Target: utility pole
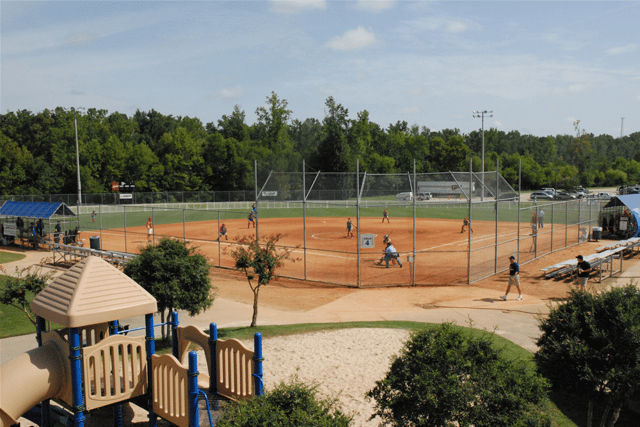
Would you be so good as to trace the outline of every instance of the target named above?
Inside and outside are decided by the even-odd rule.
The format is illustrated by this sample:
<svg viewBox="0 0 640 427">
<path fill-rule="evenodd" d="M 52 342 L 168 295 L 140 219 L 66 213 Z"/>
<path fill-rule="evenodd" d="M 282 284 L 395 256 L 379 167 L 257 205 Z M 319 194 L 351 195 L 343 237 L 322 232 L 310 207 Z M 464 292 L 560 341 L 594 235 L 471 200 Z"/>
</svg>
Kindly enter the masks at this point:
<svg viewBox="0 0 640 427">
<path fill-rule="evenodd" d="M 78 134 L 77 127 L 77 119 L 76 110 L 74 107 L 74 117 L 75 139 L 76 156 L 77 176 L 77 180 L 78 202 L 77 201 L 78 207 L 82 204 L 81 199 L 81 177 L 80 173 L 79 154 Z M 78 209 L 78 216 L 80 213 Z"/>
<path fill-rule="evenodd" d="M 621 118 L 621 123 L 620 138 L 622 138 L 624 134 L 623 131 L 623 125 L 624 117 Z"/>
<path fill-rule="evenodd" d="M 484 122 L 485 114 L 487 118 L 488 117 L 493 117 L 493 111 L 482 110 L 484 111 L 473 111 L 473 118 L 482 118 L 482 157 L 481 174 L 482 180 L 481 187 L 482 185 L 481 197 L 481 201 L 485 200 L 484 199 L 484 173 L 485 169 L 484 165 L 485 161 L 484 160 L 485 158 L 484 154 L 485 150 L 484 149 Z"/>
</svg>

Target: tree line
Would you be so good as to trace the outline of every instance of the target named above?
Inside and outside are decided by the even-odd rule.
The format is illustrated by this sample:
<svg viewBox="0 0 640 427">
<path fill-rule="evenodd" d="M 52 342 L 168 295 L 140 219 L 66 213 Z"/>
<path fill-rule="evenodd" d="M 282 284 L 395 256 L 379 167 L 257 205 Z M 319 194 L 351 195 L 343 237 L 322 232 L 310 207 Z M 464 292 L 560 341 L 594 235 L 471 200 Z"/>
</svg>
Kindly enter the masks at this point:
<svg viewBox="0 0 640 427">
<path fill-rule="evenodd" d="M 272 171 L 301 171 L 303 158 L 309 170 L 328 172 L 354 172 L 359 159 L 360 170 L 375 173 L 412 172 L 415 158 L 418 173 L 467 171 L 471 159 L 474 172 L 481 172 L 482 132 L 478 130 L 463 135 L 458 129 L 431 130 L 427 127 L 400 121 L 385 128 L 370 120 L 368 111 L 364 110 L 351 117 L 348 110 L 332 97 L 326 98 L 324 119 L 293 119 L 287 101 L 272 92 L 256 110 L 257 122 L 246 124 L 246 113 L 238 106 L 215 122 L 204 123 L 198 118 L 164 115 L 154 110 L 127 115 L 94 108 L 78 111 L 61 107 L 36 113 L 26 110 L 15 111 L 0 115 L 0 194 L 68 194 L 77 191 L 75 119 L 77 126 L 82 190 L 86 193 L 109 192 L 113 181 L 134 182 L 138 191 L 229 191 L 253 189 L 254 160 L 258 160 L 260 178 Z M 522 163 L 522 188 L 526 190 L 549 186 L 558 188 L 628 185 L 640 183 L 640 131 L 620 138 L 609 135 L 596 136 L 581 128 L 576 120 L 574 135 L 538 136 L 489 129 L 484 131 L 485 171 L 494 171 L 498 159 L 500 172 L 514 188 L 518 188 L 518 164 Z"/>
</svg>

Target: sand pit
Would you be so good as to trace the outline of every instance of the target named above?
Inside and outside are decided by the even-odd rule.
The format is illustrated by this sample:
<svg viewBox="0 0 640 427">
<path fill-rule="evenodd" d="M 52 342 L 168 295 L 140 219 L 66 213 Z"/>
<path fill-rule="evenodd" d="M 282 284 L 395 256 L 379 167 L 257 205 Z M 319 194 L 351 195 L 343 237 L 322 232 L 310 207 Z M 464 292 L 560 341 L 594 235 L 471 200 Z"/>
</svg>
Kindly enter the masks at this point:
<svg viewBox="0 0 640 427">
<path fill-rule="evenodd" d="M 369 421 L 375 402 L 365 398 L 365 393 L 373 388 L 377 380 L 383 379 L 388 370 L 392 356 L 398 354 L 409 334 L 406 330 L 357 328 L 290 336 L 263 339 L 264 367 L 264 379 L 266 390 L 270 389 L 282 382 L 287 382 L 295 375 L 306 384 L 318 383 L 319 394 L 325 397 L 337 397 L 343 410 L 354 415 L 353 427 L 369 427 L 378 426 L 380 422 L 379 417 Z M 198 355 L 200 371 L 206 369 L 204 354 L 201 350 Z M 253 341 L 244 341 L 247 347 L 252 348 Z"/>
</svg>

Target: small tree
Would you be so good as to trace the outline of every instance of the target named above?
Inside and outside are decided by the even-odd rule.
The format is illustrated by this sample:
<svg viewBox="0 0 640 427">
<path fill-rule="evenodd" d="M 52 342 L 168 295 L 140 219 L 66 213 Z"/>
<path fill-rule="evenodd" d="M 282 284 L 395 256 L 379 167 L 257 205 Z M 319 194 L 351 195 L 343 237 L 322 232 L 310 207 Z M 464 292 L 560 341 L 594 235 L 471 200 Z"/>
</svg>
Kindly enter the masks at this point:
<svg viewBox="0 0 640 427">
<path fill-rule="evenodd" d="M 600 425 L 612 427 L 619 417 L 622 406 L 628 399 L 640 390 L 640 292 L 634 284 L 596 294 L 572 289 L 566 302 L 551 309 L 547 318 L 541 320 L 539 325 L 542 335 L 537 342 L 539 349 L 535 357 L 541 372 L 551 380 L 554 388 L 587 401 L 587 427 L 592 425 L 594 402 L 601 401 L 605 403 Z"/>
<path fill-rule="evenodd" d="M 282 383 L 262 396 L 256 397 L 244 402 L 235 403 L 225 411 L 217 426 L 222 427 L 270 427 L 274 426 L 289 427 L 347 427 L 351 425 L 352 417 L 344 414 L 338 406 L 337 400 L 329 399 L 322 399 L 317 396 L 317 386 L 303 384 L 295 377 L 288 383 Z"/>
<path fill-rule="evenodd" d="M 376 382 L 375 388 L 368 392 L 367 396 L 376 400 L 376 410 L 372 417 L 381 416 L 384 425 L 401 427 L 422 426 L 474 426 L 478 427 L 521 426 L 551 426 L 549 417 L 541 413 L 538 406 L 545 401 L 547 384 L 545 380 L 524 363 L 505 356 L 488 338 L 471 336 L 461 328 L 446 322 L 433 329 L 427 329 L 413 334 L 391 366 L 385 378 Z"/>
<path fill-rule="evenodd" d="M 258 305 L 258 300 L 260 288 L 267 285 L 274 277 L 276 270 L 284 264 L 284 260 L 290 259 L 290 252 L 286 248 L 278 250 L 276 246 L 277 242 L 282 238 L 281 234 L 264 237 L 264 245 L 260 245 L 259 242 L 249 237 L 244 237 L 238 241 L 238 248 L 232 252 L 235 263 L 237 269 L 241 269 L 246 275 L 249 285 L 254 295 L 253 308 L 253 314 L 250 327 L 254 327 L 257 325 Z"/>
<path fill-rule="evenodd" d="M 36 317 L 31 308 L 30 299 L 46 287 L 53 274 L 52 272 L 41 274 L 41 266 L 31 266 L 26 268 L 20 269 L 16 267 L 14 276 L 5 276 L 5 286 L 0 288 L 0 303 L 12 306 L 24 312 L 33 325 L 36 326 Z M 6 272 L 0 265 L 0 271 Z"/>
<path fill-rule="evenodd" d="M 165 322 L 165 311 L 172 312 L 175 308 L 187 311 L 191 317 L 212 306 L 214 298 L 213 289 L 209 275 L 210 267 L 205 256 L 195 252 L 196 248 L 189 248 L 185 242 L 167 238 L 162 238 L 156 246 L 149 245 L 142 250 L 139 256 L 127 263 L 124 269 L 125 273 L 156 298 L 163 323 Z"/>
</svg>

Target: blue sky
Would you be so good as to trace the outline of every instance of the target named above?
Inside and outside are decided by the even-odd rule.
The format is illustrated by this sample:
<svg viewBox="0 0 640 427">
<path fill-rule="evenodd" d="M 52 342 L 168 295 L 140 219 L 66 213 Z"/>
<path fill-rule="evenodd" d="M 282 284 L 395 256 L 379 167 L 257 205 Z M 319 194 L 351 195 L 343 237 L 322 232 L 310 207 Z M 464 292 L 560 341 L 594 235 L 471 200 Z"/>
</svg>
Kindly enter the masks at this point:
<svg viewBox="0 0 640 427">
<path fill-rule="evenodd" d="M 624 135 L 640 131 L 640 7 L 639 1 L 288 1 L 215 1 L 169 2 L 107 1 L 1 1 L 1 25 L 0 112 L 27 109 L 34 112 L 57 106 L 95 108 L 128 114 L 154 109 L 165 115 L 197 117 L 207 124 L 231 113 L 236 104 L 247 113 L 247 124 L 256 122 L 255 109 L 263 105 L 272 91 L 288 102 L 294 119 L 324 118 L 326 99 L 330 96 L 349 110 L 349 117 L 355 119 L 359 111 L 368 110 L 371 120 L 384 128 L 400 120 L 435 130 L 459 128 L 464 134 L 481 127 L 481 120 L 472 116 L 474 110 L 493 110 L 493 117 L 485 118 L 484 127 L 539 136 L 574 133 L 573 121 L 580 120 L 580 127 L 590 133 L 620 136 L 622 116 Z"/>
</svg>

